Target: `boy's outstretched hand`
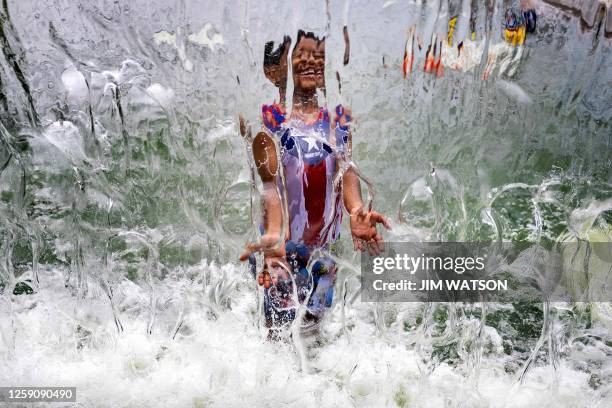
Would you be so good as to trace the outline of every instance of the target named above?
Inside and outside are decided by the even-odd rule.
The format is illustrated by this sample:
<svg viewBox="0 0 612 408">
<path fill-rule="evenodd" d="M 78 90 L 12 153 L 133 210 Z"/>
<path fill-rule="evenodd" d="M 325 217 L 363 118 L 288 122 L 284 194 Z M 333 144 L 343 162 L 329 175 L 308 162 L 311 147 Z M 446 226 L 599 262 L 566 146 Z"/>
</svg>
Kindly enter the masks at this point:
<svg viewBox="0 0 612 408">
<path fill-rule="evenodd" d="M 279 235 L 275 234 L 264 234 L 258 243 L 250 243 L 246 245 L 246 249 L 244 253 L 240 256 L 240 261 L 246 261 L 252 253 L 261 252 L 263 253 L 265 258 L 280 258 L 284 259 L 285 255 L 284 245 L 279 245 L 280 240 Z"/>
<path fill-rule="evenodd" d="M 288 279 L 288 266 L 285 257 L 285 252 L 284 245 L 279 245 L 279 235 L 275 234 L 266 234 L 261 237 L 259 243 L 253 243 L 247 244 L 245 252 L 238 258 L 242 261 L 247 261 L 250 255 L 257 252 L 262 252 L 264 256 L 264 263 L 262 271 L 267 271 L 270 273 L 273 285 L 275 285 L 278 279 Z"/>
<path fill-rule="evenodd" d="M 378 255 L 384 251 L 383 239 L 381 234 L 377 231 L 377 224 L 382 224 L 385 228 L 390 229 L 390 225 L 388 220 L 384 216 L 377 212 L 372 210 L 366 211 L 361 208 L 351 212 L 350 217 L 350 226 L 355 250 L 363 251 L 367 250 L 370 255 Z"/>
</svg>

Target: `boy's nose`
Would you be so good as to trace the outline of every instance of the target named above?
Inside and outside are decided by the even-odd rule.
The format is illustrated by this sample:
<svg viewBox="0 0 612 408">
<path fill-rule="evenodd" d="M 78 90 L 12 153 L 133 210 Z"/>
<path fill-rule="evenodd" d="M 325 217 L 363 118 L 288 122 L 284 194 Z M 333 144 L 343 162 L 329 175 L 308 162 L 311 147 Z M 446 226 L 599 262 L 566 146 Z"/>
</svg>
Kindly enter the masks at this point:
<svg viewBox="0 0 612 408">
<path fill-rule="evenodd" d="M 314 53 L 308 53 L 305 58 L 307 62 L 314 62 L 315 60 Z"/>
</svg>

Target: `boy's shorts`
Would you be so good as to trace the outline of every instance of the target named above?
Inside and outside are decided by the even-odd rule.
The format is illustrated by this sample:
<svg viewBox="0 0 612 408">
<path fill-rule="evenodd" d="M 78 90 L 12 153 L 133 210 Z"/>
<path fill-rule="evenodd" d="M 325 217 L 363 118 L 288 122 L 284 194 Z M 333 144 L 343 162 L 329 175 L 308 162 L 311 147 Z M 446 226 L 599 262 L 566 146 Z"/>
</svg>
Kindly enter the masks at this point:
<svg viewBox="0 0 612 408">
<path fill-rule="evenodd" d="M 307 301 L 307 314 L 316 319 L 321 318 L 326 308 L 332 307 L 337 267 L 334 261 L 328 257 L 318 258 L 311 266 L 309 271 L 308 266 L 311 250 L 304 244 L 289 241 L 285 244 L 286 258 L 293 278 L 280 279 L 268 289 L 264 289 L 264 310 L 266 326 L 270 328 L 288 325 L 295 319 L 297 307 L 295 300 L 296 296 L 302 306 Z M 294 280 L 296 285 L 294 293 Z"/>
</svg>

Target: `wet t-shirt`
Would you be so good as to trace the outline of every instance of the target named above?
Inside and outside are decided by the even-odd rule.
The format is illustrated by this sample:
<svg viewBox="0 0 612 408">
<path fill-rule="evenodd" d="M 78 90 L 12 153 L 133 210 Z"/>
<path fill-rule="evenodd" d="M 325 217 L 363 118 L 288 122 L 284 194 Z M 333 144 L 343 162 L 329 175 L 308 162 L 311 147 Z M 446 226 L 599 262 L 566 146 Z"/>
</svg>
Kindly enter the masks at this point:
<svg viewBox="0 0 612 408">
<path fill-rule="evenodd" d="M 281 150 L 284 180 L 280 177 L 278 181 L 281 191 L 285 196 L 290 225 L 290 239 L 297 242 L 302 242 L 310 247 L 322 247 L 338 239 L 342 215 L 342 193 L 340 180 L 334 180 L 337 168 L 337 160 L 346 152 L 348 130 L 335 125 L 333 141 L 330 135 L 330 120 L 327 108 L 321 108 L 317 119 L 309 124 L 298 118 L 285 119 L 278 106 L 263 106 L 264 125 L 276 138 Z"/>
</svg>

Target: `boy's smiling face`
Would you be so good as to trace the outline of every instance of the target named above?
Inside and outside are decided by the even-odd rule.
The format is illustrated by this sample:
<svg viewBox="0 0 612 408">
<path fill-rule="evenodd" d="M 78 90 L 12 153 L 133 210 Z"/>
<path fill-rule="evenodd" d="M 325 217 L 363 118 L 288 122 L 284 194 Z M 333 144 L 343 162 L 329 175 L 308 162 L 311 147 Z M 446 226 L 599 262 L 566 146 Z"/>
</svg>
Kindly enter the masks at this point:
<svg viewBox="0 0 612 408">
<path fill-rule="evenodd" d="M 315 39 L 304 37 L 302 37 L 292 53 L 292 64 L 294 87 L 297 89 L 305 91 L 314 91 L 317 86 L 317 68 L 318 70 L 317 55 L 320 54 L 318 48 L 318 43 Z"/>
</svg>

